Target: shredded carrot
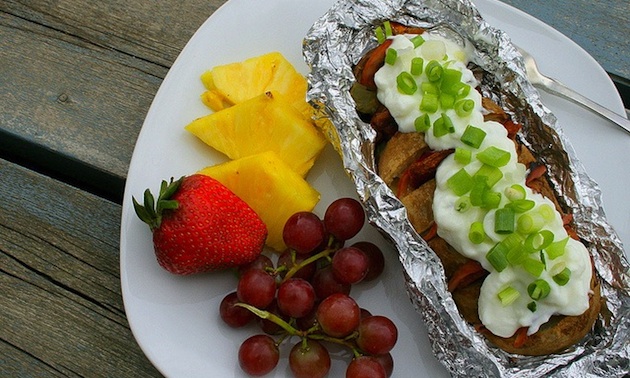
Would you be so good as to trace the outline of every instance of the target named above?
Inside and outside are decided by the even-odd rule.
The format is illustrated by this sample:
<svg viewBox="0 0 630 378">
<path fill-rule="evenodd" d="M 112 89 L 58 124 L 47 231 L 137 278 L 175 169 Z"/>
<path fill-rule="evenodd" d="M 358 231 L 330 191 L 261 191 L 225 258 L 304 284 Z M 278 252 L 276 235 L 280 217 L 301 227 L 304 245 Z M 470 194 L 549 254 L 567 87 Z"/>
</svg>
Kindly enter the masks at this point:
<svg viewBox="0 0 630 378">
<path fill-rule="evenodd" d="M 448 289 L 451 293 L 460 287 L 464 287 L 468 285 L 487 274 L 487 271 L 484 270 L 480 263 L 474 260 L 469 260 L 464 264 L 457 269 L 451 278 L 448 283 Z"/>
</svg>

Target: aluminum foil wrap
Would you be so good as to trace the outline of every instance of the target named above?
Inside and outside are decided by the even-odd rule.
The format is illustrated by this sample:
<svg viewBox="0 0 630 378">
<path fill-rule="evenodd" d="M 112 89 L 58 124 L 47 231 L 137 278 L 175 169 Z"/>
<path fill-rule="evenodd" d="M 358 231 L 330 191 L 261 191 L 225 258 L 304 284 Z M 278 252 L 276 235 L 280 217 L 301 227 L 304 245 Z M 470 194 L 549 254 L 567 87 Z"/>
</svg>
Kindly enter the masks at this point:
<svg viewBox="0 0 630 378">
<path fill-rule="evenodd" d="M 589 178 L 552 114 L 542 105 L 538 93 L 526 79 L 521 57 L 505 33 L 492 27 L 484 21 L 473 4 L 467 0 L 341 0 L 313 25 L 304 40 L 303 51 L 306 62 L 310 67 L 308 99 L 316 109 L 316 118 L 341 156 L 346 170 L 354 182 L 371 222 L 395 245 L 402 265 L 410 299 L 427 325 L 434 354 L 454 376 L 476 376 L 531 377 L 544 376 L 571 377 L 598 376 L 615 377 L 628 376 L 630 367 L 629 333 L 630 321 L 630 269 L 620 240 L 605 218 L 597 185 Z M 441 261 L 409 224 L 405 208 L 375 172 L 374 143 L 376 134 L 371 127 L 360 119 L 349 91 L 355 80 L 351 69 L 365 53 L 377 45 L 374 29 L 386 20 L 395 21 L 406 25 L 440 29 L 447 33 L 453 33 L 474 46 L 473 62 L 489 73 L 481 84 L 483 94 L 495 99 L 523 128 L 518 136 L 547 166 L 551 182 L 566 207 L 572 209 L 579 233 L 589 247 L 601 284 L 605 305 L 593 329 L 580 343 L 560 354 L 536 357 L 509 354 L 491 345 L 462 318 L 447 288 Z"/>
</svg>

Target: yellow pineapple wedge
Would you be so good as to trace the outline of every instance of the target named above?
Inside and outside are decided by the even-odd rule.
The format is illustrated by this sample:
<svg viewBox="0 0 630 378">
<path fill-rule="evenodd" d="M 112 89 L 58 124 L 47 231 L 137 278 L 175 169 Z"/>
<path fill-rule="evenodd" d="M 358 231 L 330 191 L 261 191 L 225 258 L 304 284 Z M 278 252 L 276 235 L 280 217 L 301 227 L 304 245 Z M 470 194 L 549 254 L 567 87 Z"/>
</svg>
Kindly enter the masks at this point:
<svg viewBox="0 0 630 378">
<path fill-rule="evenodd" d="M 234 160 L 202 169 L 199 173 L 213 177 L 231 190 L 253 208 L 267 226 L 268 230 L 267 245 L 279 252 L 286 248 L 282 238 L 282 231 L 287 219 L 296 212 L 303 211 L 311 211 L 319 201 L 320 195 L 314 188 L 299 175 L 291 169 L 271 150 L 263 153 Z"/>
<path fill-rule="evenodd" d="M 269 91 L 274 91 L 283 95 L 290 100 L 291 104 L 309 120 L 313 110 L 306 102 L 307 81 L 280 52 L 271 52 L 241 61 L 217 66 L 203 73 L 201 79 L 207 91 L 202 94 L 201 98 L 204 103 L 214 111 L 218 111 L 242 102 Z"/>
<path fill-rule="evenodd" d="M 278 156 L 300 175 L 304 178 L 327 143 L 326 140 L 314 124 L 308 121 L 293 107 L 286 101 L 285 97 L 273 92 L 268 92 L 226 109 L 197 119 L 188 125 L 186 129 L 207 144 L 226 155 L 231 159 L 236 159 L 270 150 L 275 152 Z"/>
</svg>

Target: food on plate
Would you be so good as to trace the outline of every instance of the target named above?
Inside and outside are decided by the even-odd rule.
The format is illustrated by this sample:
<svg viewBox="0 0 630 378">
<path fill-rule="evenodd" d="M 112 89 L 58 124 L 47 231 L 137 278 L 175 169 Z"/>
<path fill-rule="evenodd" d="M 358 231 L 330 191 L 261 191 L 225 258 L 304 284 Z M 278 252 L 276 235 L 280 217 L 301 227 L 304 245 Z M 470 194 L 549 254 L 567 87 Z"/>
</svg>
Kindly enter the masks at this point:
<svg viewBox="0 0 630 378">
<path fill-rule="evenodd" d="M 571 210 L 561 203 L 545 175 L 546 169 L 517 137 L 520 126 L 497 104 L 476 89 L 485 73 L 469 61 L 470 50 L 437 31 L 427 31 L 387 22 L 380 30 L 380 44 L 364 56 L 354 68 L 356 83 L 351 92 L 357 104 L 357 112 L 377 131 L 378 173 L 406 207 L 410 223 L 442 260 L 449 289 L 462 316 L 498 347 L 511 353 L 527 355 L 545 355 L 561 351 L 576 343 L 592 328 L 600 309 L 600 291 L 588 251 L 573 229 Z"/>
<path fill-rule="evenodd" d="M 282 232 L 284 224 L 291 215 L 299 211 L 311 211 L 319 201 L 320 195 L 304 178 L 293 170 L 271 150 L 262 153 L 241 158 L 205 168 L 199 171 L 200 174 L 211 176 L 227 187 L 254 209 L 267 226 L 268 234 L 267 245 L 278 251 L 283 251 L 286 247 L 282 237 Z"/>
<path fill-rule="evenodd" d="M 316 127 L 288 102 L 287 98 L 276 92 L 266 92 L 225 109 L 197 119 L 185 127 L 187 130 L 215 149 L 225 154 L 231 159 L 235 159 L 267 151 L 273 151 L 299 174 L 305 176 L 325 146 L 326 140 Z"/>
<path fill-rule="evenodd" d="M 215 112 L 245 101 L 262 94 L 271 91 L 279 93 L 285 96 L 297 110 L 301 112 L 309 120 L 312 113 L 310 105 L 305 101 L 306 97 L 307 83 L 305 77 L 299 73 L 291 63 L 279 52 L 271 52 L 262 55 L 246 59 L 247 60 L 217 66 L 203 73 L 201 79 L 207 90 L 201 96 L 203 102 Z"/>
<path fill-rule="evenodd" d="M 208 176 L 196 174 L 169 182 L 163 181 L 157 199 L 146 189 L 142 205 L 133 197 L 134 208 L 139 218 L 149 225 L 152 232 L 154 248 L 158 263 L 165 269 L 173 274 L 186 275 L 235 267 L 254 261 L 262 252 L 267 234 L 267 227 L 253 209 L 226 187 L 216 180 Z"/>
<path fill-rule="evenodd" d="M 284 227 L 283 236 L 287 245 L 298 246 L 297 250 L 289 248 L 274 263 L 263 255 L 251 263 L 240 268 L 236 291 L 226 295 L 219 306 L 220 317 L 229 327 L 238 328 L 246 326 L 254 321 L 245 310 L 256 318 L 261 332 L 244 340 L 239 349 L 238 355 L 240 367 L 251 375 L 266 374 L 274 370 L 284 350 L 281 343 L 293 343 L 288 356 L 288 364 L 293 377 L 325 377 L 332 366 L 328 345 L 336 345 L 351 350 L 347 371 L 347 377 L 391 376 L 393 369 L 392 350 L 397 342 L 398 330 L 392 321 L 385 316 L 375 315 L 364 309 L 349 295 L 351 285 L 356 285 L 368 277 L 375 278 L 383 271 L 383 255 L 378 246 L 366 241 L 355 242 L 349 247 L 343 246 L 345 241 L 356 236 L 364 224 L 365 215 L 359 202 L 352 198 L 341 198 L 328 205 L 326 221 L 313 212 L 298 212 L 290 216 Z M 353 224 L 341 239 L 322 231 L 326 223 L 340 229 L 345 222 Z M 337 276 L 330 273 L 338 263 L 337 256 L 352 249 L 352 258 L 345 257 Z M 366 367 L 381 375 L 365 375 Z M 362 270 L 361 279 L 354 280 L 356 270 Z M 326 273 L 327 279 L 320 279 Z"/>
</svg>

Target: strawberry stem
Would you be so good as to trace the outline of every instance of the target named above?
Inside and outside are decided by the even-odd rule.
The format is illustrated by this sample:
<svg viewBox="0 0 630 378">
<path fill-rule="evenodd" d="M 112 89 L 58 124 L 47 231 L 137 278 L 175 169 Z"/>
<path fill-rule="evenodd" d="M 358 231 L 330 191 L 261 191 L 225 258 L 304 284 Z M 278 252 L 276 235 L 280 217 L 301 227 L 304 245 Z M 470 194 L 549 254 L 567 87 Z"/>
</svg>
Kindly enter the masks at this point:
<svg viewBox="0 0 630 378">
<path fill-rule="evenodd" d="M 132 199 L 133 205 L 137 216 L 145 223 L 148 224 L 152 232 L 153 231 L 160 227 L 164 210 L 173 210 L 178 208 L 178 202 L 170 198 L 176 193 L 184 178 L 183 177 L 175 181 L 171 177 L 170 182 L 163 180 L 161 183 L 157 202 L 149 189 L 146 189 L 143 194 L 143 204 L 140 204 L 133 196 Z"/>
</svg>

